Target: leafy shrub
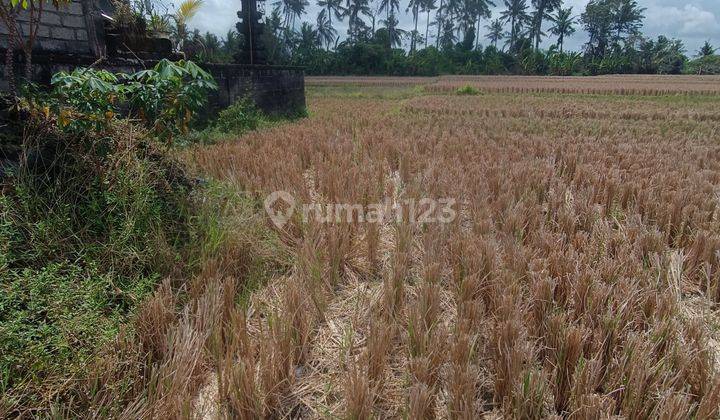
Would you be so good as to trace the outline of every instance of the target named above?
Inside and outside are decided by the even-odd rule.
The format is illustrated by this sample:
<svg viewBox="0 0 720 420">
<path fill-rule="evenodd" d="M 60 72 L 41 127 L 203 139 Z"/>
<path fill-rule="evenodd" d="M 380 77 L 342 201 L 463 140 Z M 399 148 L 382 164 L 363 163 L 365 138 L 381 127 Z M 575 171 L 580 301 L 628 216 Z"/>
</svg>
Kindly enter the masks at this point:
<svg viewBox="0 0 720 420">
<path fill-rule="evenodd" d="M 480 91 L 477 89 L 469 85 L 467 85 L 457 89 L 456 94 L 459 95 L 479 95 Z"/>
<path fill-rule="evenodd" d="M 103 70 L 89 69 L 77 69 L 70 73 L 60 72 L 52 77 L 52 91 L 46 94 L 34 89 L 27 91 L 24 97 L 25 107 L 35 115 L 57 120 L 58 125 L 66 131 L 77 133 L 90 129 L 102 130 L 121 113 L 140 120 L 161 138 L 171 140 L 175 135 L 188 132 L 192 120 L 206 103 L 208 93 L 217 88 L 212 76 L 190 61 L 171 62 L 163 59 L 153 69 L 141 71 L 132 75 L 116 74 Z"/>
<path fill-rule="evenodd" d="M 243 98 L 228 108 L 220 112 L 213 125 L 215 129 L 222 133 L 241 133 L 252 130 L 257 129 L 263 117 L 262 113 L 257 108 L 251 99 L 247 98 Z"/>
<path fill-rule="evenodd" d="M 307 109 L 299 109 L 292 113 L 281 115 L 267 115 L 257 108 L 253 101 L 249 98 L 244 98 L 237 101 L 229 107 L 221 111 L 215 119 L 205 129 L 198 131 L 192 131 L 178 139 L 179 144 L 185 145 L 192 144 L 211 144 L 230 137 L 241 135 L 249 131 L 255 130 L 260 128 L 298 119 L 307 117 Z"/>
<path fill-rule="evenodd" d="M 716 75 L 720 74 L 720 55 L 710 55 L 708 56 L 704 56 L 688 62 L 684 71 L 687 74 L 710 75 Z"/>
<path fill-rule="evenodd" d="M 175 134 L 188 132 L 191 121 L 207 102 L 208 92 L 218 89 L 213 77 L 191 61 L 182 61 L 175 63 L 168 60 L 162 60 L 151 70 L 145 70 L 127 77 L 130 82 L 127 88 L 128 101 L 135 112 L 146 124 L 151 125 L 155 132 L 166 137 L 171 137 Z"/>
</svg>

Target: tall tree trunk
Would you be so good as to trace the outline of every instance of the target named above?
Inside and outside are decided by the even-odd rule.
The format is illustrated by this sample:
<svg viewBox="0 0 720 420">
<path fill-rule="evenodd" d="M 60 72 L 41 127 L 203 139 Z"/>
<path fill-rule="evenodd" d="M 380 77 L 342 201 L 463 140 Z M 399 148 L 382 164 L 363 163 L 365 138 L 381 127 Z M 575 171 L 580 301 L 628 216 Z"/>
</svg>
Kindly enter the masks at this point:
<svg viewBox="0 0 720 420">
<path fill-rule="evenodd" d="M 32 71 L 33 67 L 32 60 L 32 52 L 31 47 L 27 47 L 24 52 L 25 58 L 25 74 L 24 72 L 25 78 L 25 82 L 29 84 L 32 80 Z"/>
<path fill-rule="evenodd" d="M 515 16 L 513 16 L 511 20 L 511 28 L 510 47 L 510 51 L 514 50 L 515 39 L 516 33 L 515 20 Z"/>
<path fill-rule="evenodd" d="M 475 45 L 475 49 L 477 52 L 479 45 L 480 25 L 480 17 L 478 14 L 476 25 L 476 34 Z"/>
<path fill-rule="evenodd" d="M 428 42 L 429 31 L 430 17 L 430 8 L 428 8 L 427 11 L 427 15 L 426 28 L 425 37 L 424 48 L 427 48 Z"/>
<path fill-rule="evenodd" d="M 414 54 L 416 48 L 417 38 L 418 30 L 417 32 L 418 24 L 418 16 L 419 12 L 417 7 L 416 5 L 413 13 L 414 13 L 414 29 L 412 41 L 411 50 Z"/>
<path fill-rule="evenodd" d="M 436 48 L 439 49 L 439 45 L 441 33 L 442 25 L 442 16 L 443 0 L 440 1 L 440 6 L 436 15 L 436 22 L 438 27 L 437 29 Z"/>
<path fill-rule="evenodd" d="M 12 41 L 13 40 L 9 39 L 5 57 L 5 70 L 4 75 L 8 83 L 9 91 L 12 97 L 17 97 L 17 92 L 15 76 L 14 67 L 14 50 L 12 46 Z"/>
</svg>

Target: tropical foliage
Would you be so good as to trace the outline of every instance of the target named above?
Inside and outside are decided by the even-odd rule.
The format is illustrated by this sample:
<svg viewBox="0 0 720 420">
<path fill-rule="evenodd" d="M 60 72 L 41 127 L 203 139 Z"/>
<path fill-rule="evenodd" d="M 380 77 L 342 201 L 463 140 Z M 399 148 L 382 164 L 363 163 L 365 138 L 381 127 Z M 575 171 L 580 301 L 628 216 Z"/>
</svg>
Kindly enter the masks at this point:
<svg viewBox="0 0 720 420">
<path fill-rule="evenodd" d="M 163 59 L 154 68 L 133 74 L 114 74 L 104 70 L 86 69 L 77 69 L 70 73 L 64 72 L 57 73 L 52 80 L 52 90 L 48 93 L 34 92 L 23 97 L 23 102 L 29 111 L 55 121 L 65 131 L 79 133 L 90 129 L 97 130 L 105 128 L 122 112 L 142 122 L 160 137 L 169 140 L 179 133 L 187 133 L 193 119 L 206 103 L 208 93 L 218 88 L 212 76 L 190 61 L 173 62 Z"/>
<path fill-rule="evenodd" d="M 682 41 L 661 36 L 656 39 L 646 38 L 641 32 L 645 10 L 634 0 L 591 0 L 580 14 L 565 6 L 562 0 L 503 0 L 502 4 L 487 0 L 409 0 L 405 3 L 398 0 L 318 0 L 319 12 L 315 18 L 307 17 L 309 3 L 299 0 L 283 0 L 275 3 L 264 19 L 265 29 L 262 37 L 271 64 L 285 64 L 305 66 L 309 75 L 348 74 L 389 75 L 486 74 L 519 74 L 586 75 L 621 73 L 676 74 L 685 72 L 706 74 L 715 72 L 713 47 L 708 42 L 698 53 L 700 61 L 690 63 Z M 183 40 L 178 39 L 184 52 L 198 62 L 232 62 L 242 37 L 232 30 L 222 38 L 210 33 L 202 34 L 197 31 L 187 31 Z M 581 51 L 567 51 L 566 40 L 581 29 L 589 36 Z M 402 10 L 411 17 L 412 27 L 404 28 L 400 23 Z M 491 11 L 499 4 L 501 12 L 493 17 Z M 340 26 L 347 27 L 347 33 L 342 33 Z"/>
</svg>

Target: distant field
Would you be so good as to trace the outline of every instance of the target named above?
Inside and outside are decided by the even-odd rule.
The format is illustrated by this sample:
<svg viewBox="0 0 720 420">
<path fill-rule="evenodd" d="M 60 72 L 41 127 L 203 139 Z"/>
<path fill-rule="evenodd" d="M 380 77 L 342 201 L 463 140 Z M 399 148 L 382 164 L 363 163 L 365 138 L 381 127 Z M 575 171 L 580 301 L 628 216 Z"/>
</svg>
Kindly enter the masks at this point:
<svg viewBox="0 0 720 420">
<path fill-rule="evenodd" d="M 207 401 L 215 398 L 223 411 L 261 416 L 320 418 L 500 418 L 541 418 L 558 415 L 573 418 L 717 418 L 720 401 L 720 317 L 716 311 L 720 298 L 720 78 L 610 76 L 591 78 L 481 77 L 407 78 L 331 77 L 307 78 L 310 118 L 192 152 L 197 166 L 210 175 L 264 195 L 280 189 L 309 204 L 391 202 L 408 215 L 408 202 L 452 197 L 458 216 L 449 223 L 411 223 L 394 219 L 380 223 L 327 223 L 294 217 L 279 230 L 294 256 L 294 269 L 254 291 L 236 333 L 242 340 L 231 357 L 241 364 L 218 367 L 195 409 L 208 414 Z M 253 392 L 241 396 L 231 391 L 238 384 Z"/>
<path fill-rule="evenodd" d="M 676 94 L 715 95 L 720 94 L 720 76 L 675 76 L 639 75 L 613 75 L 609 76 L 579 77 L 501 76 L 447 76 L 423 78 L 419 77 L 308 77 L 305 83 L 309 86 L 400 86 L 420 85 L 430 92 L 450 92 L 465 86 L 471 86 L 485 92 L 528 93 L 565 93 L 631 95 L 661 95 Z"/>
</svg>

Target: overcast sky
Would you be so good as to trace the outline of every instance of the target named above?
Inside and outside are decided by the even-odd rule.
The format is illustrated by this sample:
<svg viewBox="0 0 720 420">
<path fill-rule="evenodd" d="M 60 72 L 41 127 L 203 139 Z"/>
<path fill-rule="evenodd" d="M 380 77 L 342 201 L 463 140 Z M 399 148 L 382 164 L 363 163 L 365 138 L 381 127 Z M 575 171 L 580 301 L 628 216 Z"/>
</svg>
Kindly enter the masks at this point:
<svg viewBox="0 0 720 420">
<path fill-rule="evenodd" d="M 639 5 L 646 8 L 643 33 L 653 38 L 662 35 L 683 40 L 689 56 L 695 55 L 702 44 L 707 40 L 716 47 L 720 47 L 720 0 L 691 0 L 687 2 L 680 0 L 638 0 Z M 201 12 L 192 20 L 191 25 L 203 31 L 209 31 L 222 36 L 237 23 L 236 11 L 240 9 L 240 0 L 205 0 L 205 5 Z M 579 50 L 586 41 L 587 35 L 578 24 L 577 31 L 570 39 L 566 40 L 566 49 Z M 565 7 L 572 6 L 575 15 L 581 14 L 589 0 L 565 0 Z M 317 0 L 310 0 L 311 4 L 303 20 L 314 22 L 320 8 L 315 4 Z M 412 29 L 412 19 L 409 13 L 401 13 L 400 26 L 404 29 Z M 419 23 L 420 32 L 424 32 L 426 16 L 421 15 Z M 345 35 L 347 28 L 345 24 L 336 26 L 338 32 Z M 493 18 L 498 17 L 501 7 L 493 9 Z M 265 9 L 270 10 L 275 0 L 268 0 Z M 545 40 L 545 47 L 556 41 L 552 37 Z M 401 0 L 401 12 L 405 9 L 408 0 Z M 494 0 L 498 4 L 502 4 L 502 0 Z M 177 4 L 181 0 L 171 0 Z M 482 37 L 485 28 L 481 28 Z M 431 27 L 431 37 L 434 32 Z M 379 0 L 374 0 L 375 5 Z M 481 42 L 486 40 L 481 37 Z"/>
</svg>

